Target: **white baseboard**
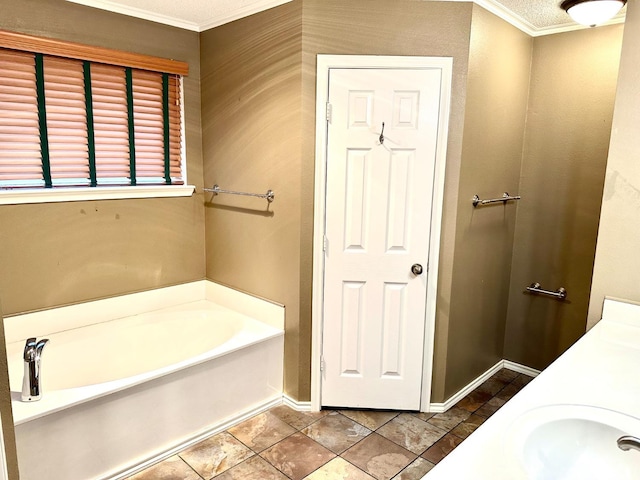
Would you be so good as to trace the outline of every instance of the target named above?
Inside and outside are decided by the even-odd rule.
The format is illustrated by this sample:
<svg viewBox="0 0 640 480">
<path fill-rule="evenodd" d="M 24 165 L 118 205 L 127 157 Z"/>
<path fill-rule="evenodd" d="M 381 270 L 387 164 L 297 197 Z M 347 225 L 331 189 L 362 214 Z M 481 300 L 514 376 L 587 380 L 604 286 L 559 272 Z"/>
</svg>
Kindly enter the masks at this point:
<svg viewBox="0 0 640 480">
<path fill-rule="evenodd" d="M 181 442 L 170 449 L 158 454 L 135 465 L 117 474 L 104 477 L 100 480 L 123 480 L 150 467 L 155 464 L 167 459 L 215 434 L 222 432 L 248 419 L 283 403 L 283 399 L 280 396 L 241 413 L 221 423 L 211 426 L 193 437 Z"/>
<path fill-rule="evenodd" d="M 283 404 L 288 406 L 293 409 L 298 411 L 305 412 L 312 411 L 311 403 L 310 401 L 300 402 L 293 399 L 287 395 L 283 393 Z"/>
<path fill-rule="evenodd" d="M 533 377 L 539 376 L 540 371 L 508 360 L 504 360 L 504 368 L 520 373 Z"/>
<path fill-rule="evenodd" d="M 443 403 L 431 403 L 429 407 L 429 412 L 434 413 L 441 413 L 446 411 L 452 407 L 470 393 L 492 376 L 499 371 L 504 368 L 534 377 L 538 375 L 540 371 L 506 360 L 501 360 L 451 397 Z"/>
</svg>

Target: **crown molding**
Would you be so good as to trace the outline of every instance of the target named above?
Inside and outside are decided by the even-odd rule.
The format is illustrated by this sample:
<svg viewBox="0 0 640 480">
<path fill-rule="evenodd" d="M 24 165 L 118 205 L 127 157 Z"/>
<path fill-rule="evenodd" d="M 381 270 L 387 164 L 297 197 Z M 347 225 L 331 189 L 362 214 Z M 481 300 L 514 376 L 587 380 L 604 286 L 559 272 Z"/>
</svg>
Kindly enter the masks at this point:
<svg viewBox="0 0 640 480">
<path fill-rule="evenodd" d="M 179 18 L 155 13 L 147 10 L 126 6 L 111 0 L 66 0 L 70 2 L 139 18 L 197 32 L 201 32 L 283 4 L 288 3 L 293 0 L 260 0 L 248 6 L 240 8 L 233 12 L 207 18 L 200 22 L 192 22 Z M 495 0 L 435 0 L 456 2 L 475 3 L 527 34 L 533 37 L 578 30 L 589 28 L 569 21 L 565 24 L 541 28 L 536 27 L 526 20 L 507 9 Z M 620 14 L 601 25 L 610 25 L 624 23 L 625 14 Z"/>
</svg>

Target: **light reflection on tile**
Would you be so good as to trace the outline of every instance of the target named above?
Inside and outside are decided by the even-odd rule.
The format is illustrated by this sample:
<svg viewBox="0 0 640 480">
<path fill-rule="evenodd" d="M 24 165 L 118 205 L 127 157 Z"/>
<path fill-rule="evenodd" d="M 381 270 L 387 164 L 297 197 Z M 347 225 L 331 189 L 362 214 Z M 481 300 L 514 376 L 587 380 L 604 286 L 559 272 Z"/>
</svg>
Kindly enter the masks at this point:
<svg viewBox="0 0 640 480">
<path fill-rule="evenodd" d="M 197 444 L 180 453 L 180 457 L 194 469 L 201 476 L 208 479 L 229 469 L 254 455 L 253 452 L 230 434 L 226 432 L 222 432 Z"/>
<path fill-rule="evenodd" d="M 448 432 L 419 419 L 410 414 L 402 413 L 376 431 L 377 433 L 418 455 L 422 453 Z"/>
<path fill-rule="evenodd" d="M 292 435 L 261 453 L 262 457 L 293 480 L 300 480 L 335 457 L 335 454 L 330 451 L 300 432 Z"/>
<path fill-rule="evenodd" d="M 324 446 L 336 454 L 340 454 L 370 434 L 371 430 L 356 422 L 336 412 L 331 413 L 301 431 L 303 433 Z"/>
<path fill-rule="evenodd" d="M 305 478 L 304 480 L 374 480 L 374 478 L 340 457 L 335 458 Z"/>
<path fill-rule="evenodd" d="M 272 413 L 267 411 L 229 429 L 228 432 L 254 451 L 258 453 L 267 448 L 282 440 L 295 432 L 295 429 L 281 420 Z"/>
<path fill-rule="evenodd" d="M 376 433 L 373 433 L 344 453 L 341 457 L 360 468 L 378 480 L 389 480 L 415 460 L 416 455 Z"/>
</svg>

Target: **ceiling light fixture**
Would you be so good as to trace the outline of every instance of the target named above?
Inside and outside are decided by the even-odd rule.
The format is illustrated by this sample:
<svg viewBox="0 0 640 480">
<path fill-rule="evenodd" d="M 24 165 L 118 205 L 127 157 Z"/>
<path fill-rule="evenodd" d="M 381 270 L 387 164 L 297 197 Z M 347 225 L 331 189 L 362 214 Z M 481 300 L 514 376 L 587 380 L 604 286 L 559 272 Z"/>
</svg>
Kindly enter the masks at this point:
<svg viewBox="0 0 640 480">
<path fill-rule="evenodd" d="M 560 7 L 565 10 L 574 21 L 583 25 L 590 26 L 601 24 L 614 17 L 622 8 L 626 3 L 627 0 L 564 0 Z"/>
</svg>

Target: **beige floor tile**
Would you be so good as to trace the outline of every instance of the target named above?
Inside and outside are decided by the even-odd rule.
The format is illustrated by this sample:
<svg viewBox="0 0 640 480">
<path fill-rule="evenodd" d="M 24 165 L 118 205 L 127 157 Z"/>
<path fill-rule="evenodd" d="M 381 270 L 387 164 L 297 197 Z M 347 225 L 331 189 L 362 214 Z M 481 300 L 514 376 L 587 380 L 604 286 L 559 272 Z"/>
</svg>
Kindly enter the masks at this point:
<svg viewBox="0 0 640 480">
<path fill-rule="evenodd" d="M 296 429 L 281 420 L 271 412 L 267 411 L 227 430 L 232 435 L 254 451 L 258 453 L 296 432 Z"/>
<path fill-rule="evenodd" d="M 447 433 L 447 432 L 416 417 L 407 413 L 402 413 L 378 429 L 377 433 L 412 452 L 418 456 Z"/>
<path fill-rule="evenodd" d="M 506 402 L 498 397 L 494 397 L 477 410 L 476 410 L 475 414 L 481 416 L 485 417 L 489 417 L 505 404 Z"/>
<path fill-rule="evenodd" d="M 244 445 L 230 434 L 226 432 L 222 432 L 199 443 L 180 453 L 180 457 L 196 471 L 203 478 L 208 479 L 229 469 L 254 455 L 254 452 Z"/>
<path fill-rule="evenodd" d="M 463 441 L 461 438 L 449 433 L 429 448 L 426 452 L 422 454 L 422 457 L 434 464 L 436 464 L 445 457 L 459 445 Z"/>
<path fill-rule="evenodd" d="M 507 384 L 511 382 L 520 375 L 519 373 L 509 369 L 503 368 L 491 377 Z"/>
<path fill-rule="evenodd" d="M 397 475 L 398 476 L 393 477 L 393 480 L 421 480 L 435 465 L 428 461 L 420 457 L 412 463 Z"/>
<path fill-rule="evenodd" d="M 335 458 L 305 478 L 304 480 L 374 480 L 374 478 L 369 475 L 340 457 Z"/>
<path fill-rule="evenodd" d="M 238 465 L 215 477 L 215 480 L 289 480 L 287 476 L 280 472 L 266 461 L 258 456 L 254 456 Z"/>
<path fill-rule="evenodd" d="M 335 454 L 302 433 L 298 432 L 266 450 L 261 453 L 261 456 L 279 470 L 293 480 L 301 480 L 308 475 L 335 457 Z"/>
<path fill-rule="evenodd" d="M 200 476 L 180 458 L 178 456 L 174 456 L 149 468 L 129 478 L 128 480 L 201 480 Z"/>
<path fill-rule="evenodd" d="M 362 410 L 341 410 L 338 412 L 372 430 L 376 430 L 383 425 L 399 414 L 399 412 L 395 411 Z"/>
<path fill-rule="evenodd" d="M 337 454 L 340 454 L 370 434 L 371 430 L 337 412 L 333 412 L 302 430 L 302 433 L 321 444 L 328 449 Z"/>
<path fill-rule="evenodd" d="M 332 412 L 329 410 L 324 410 L 317 412 L 301 412 L 293 409 L 286 405 L 281 405 L 268 410 L 280 419 L 293 427 L 297 430 L 301 430 Z"/>
<path fill-rule="evenodd" d="M 455 435 L 463 439 L 465 439 L 479 427 L 487 418 L 478 415 L 472 414 L 467 420 L 461 423 L 450 431 Z"/>
<path fill-rule="evenodd" d="M 427 422 L 444 430 L 449 431 L 465 420 L 470 417 L 471 413 L 468 411 L 457 407 L 453 407 L 445 412 L 437 414 Z"/>
<path fill-rule="evenodd" d="M 374 432 L 356 445 L 345 452 L 342 456 L 343 458 L 366 472 L 378 480 L 390 480 L 408 465 L 415 460 L 416 455 L 391 441 Z"/>
</svg>

